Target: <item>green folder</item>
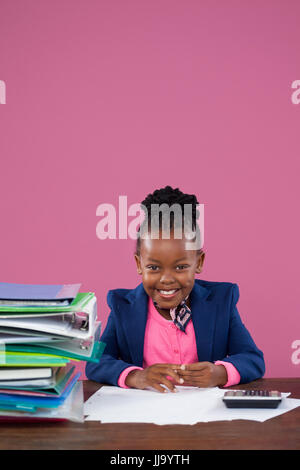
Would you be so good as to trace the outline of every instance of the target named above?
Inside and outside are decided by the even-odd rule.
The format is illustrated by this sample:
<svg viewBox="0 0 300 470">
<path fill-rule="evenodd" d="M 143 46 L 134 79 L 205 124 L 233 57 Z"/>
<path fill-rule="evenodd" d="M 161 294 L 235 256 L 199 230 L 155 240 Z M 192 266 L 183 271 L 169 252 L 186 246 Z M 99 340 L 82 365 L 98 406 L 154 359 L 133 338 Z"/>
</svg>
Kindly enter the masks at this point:
<svg viewBox="0 0 300 470">
<path fill-rule="evenodd" d="M 23 313 L 38 314 L 48 313 L 73 312 L 81 312 L 86 305 L 95 295 L 92 291 L 87 293 L 78 293 L 70 305 L 66 306 L 35 306 L 37 307 L 29 306 L 0 306 L 0 317 L 3 312 L 7 313 L 11 313 L 11 315 L 17 314 L 19 315 Z"/>
<path fill-rule="evenodd" d="M 28 366 L 35 367 L 39 367 L 45 365 L 52 367 L 63 366 L 70 362 L 68 358 L 64 357 L 60 357 L 52 354 L 41 353 L 23 352 L 15 352 L 4 350 L 6 351 L 0 351 L 0 367 L 24 367 Z"/>
<path fill-rule="evenodd" d="M 62 356 L 66 358 L 86 361 L 98 363 L 106 345 L 104 342 L 95 341 L 93 347 L 92 352 L 90 357 L 66 350 L 60 349 L 58 344 L 54 347 L 45 347 L 44 345 L 26 344 L 7 344 L 5 348 L 6 351 L 15 352 L 33 353 L 54 355 L 58 356 Z"/>
</svg>

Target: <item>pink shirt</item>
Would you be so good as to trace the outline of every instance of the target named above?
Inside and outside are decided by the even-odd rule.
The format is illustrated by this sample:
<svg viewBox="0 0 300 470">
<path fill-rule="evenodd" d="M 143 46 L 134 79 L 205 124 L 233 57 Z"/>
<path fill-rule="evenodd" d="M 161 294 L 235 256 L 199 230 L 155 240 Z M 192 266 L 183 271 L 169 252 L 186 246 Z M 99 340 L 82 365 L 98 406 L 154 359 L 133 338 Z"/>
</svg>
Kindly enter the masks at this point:
<svg viewBox="0 0 300 470">
<path fill-rule="evenodd" d="M 128 388 L 125 384 L 125 380 L 130 370 L 147 368 L 151 365 L 158 363 L 185 364 L 198 362 L 197 349 L 193 322 L 190 320 L 186 327 L 186 334 L 179 329 L 173 322 L 162 317 L 156 309 L 151 298 L 149 296 L 148 307 L 148 312 L 144 342 L 143 368 L 135 366 L 127 367 L 120 375 L 118 381 L 118 385 L 124 388 Z M 240 383 L 240 375 L 236 368 L 231 363 L 220 361 L 215 361 L 216 365 L 222 364 L 226 368 L 228 380 L 224 387 Z"/>
</svg>

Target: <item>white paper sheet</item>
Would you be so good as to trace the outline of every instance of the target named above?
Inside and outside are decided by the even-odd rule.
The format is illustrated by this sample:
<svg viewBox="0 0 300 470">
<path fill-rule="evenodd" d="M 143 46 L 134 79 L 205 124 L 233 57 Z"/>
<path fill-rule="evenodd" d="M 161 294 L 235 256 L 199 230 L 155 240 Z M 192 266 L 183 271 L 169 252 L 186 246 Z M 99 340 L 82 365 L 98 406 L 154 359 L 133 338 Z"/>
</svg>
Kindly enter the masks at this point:
<svg viewBox="0 0 300 470">
<path fill-rule="evenodd" d="M 85 421 L 100 421 L 104 423 L 124 423 L 135 422 L 152 423 L 160 425 L 177 424 L 193 425 L 199 422 L 222 421 L 241 419 L 263 422 L 300 406 L 300 400 L 287 398 L 289 393 L 282 394 L 283 398 L 281 404 L 275 409 L 230 409 L 226 407 L 222 400 L 223 395 L 225 391 L 218 388 L 204 388 L 181 386 L 177 386 L 177 393 L 168 392 L 164 394 L 151 390 L 126 389 L 112 386 L 103 386 L 84 403 Z"/>
</svg>

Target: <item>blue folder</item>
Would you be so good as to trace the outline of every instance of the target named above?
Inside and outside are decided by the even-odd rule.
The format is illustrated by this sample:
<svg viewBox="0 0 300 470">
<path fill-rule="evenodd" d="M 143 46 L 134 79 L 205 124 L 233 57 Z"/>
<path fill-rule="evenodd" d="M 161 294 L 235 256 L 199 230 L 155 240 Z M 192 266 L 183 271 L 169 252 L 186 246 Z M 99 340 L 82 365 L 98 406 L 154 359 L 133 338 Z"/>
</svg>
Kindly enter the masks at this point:
<svg viewBox="0 0 300 470">
<path fill-rule="evenodd" d="M 18 411 L 35 412 L 39 408 L 56 408 L 64 403 L 64 402 L 71 392 L 78 380 L 81 375 L 80 371 L 74 377 L 60 396 L 56 397 L 47 397 L 25 396 L 20 397 L 20 396 L 6 393 L 0 395 L 0 409 L 6 409 Z"/>
</svg>

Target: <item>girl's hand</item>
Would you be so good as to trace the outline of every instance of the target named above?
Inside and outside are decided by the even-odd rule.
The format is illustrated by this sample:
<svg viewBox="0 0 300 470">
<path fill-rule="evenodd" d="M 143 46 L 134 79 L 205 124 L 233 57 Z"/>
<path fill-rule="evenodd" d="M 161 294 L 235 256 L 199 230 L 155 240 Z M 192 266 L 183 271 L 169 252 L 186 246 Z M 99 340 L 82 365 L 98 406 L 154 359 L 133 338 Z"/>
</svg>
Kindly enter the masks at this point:
<svg viewBox="0 0 300 470">
<path fill-rule="evenodd" d="M 181 365 L 169 364 L 154 364 L 142 370 L 137 369 L 130 372 L 126 377 L 125 384 L 129 387 L 140 389 L 144 389 L 148 387 L 152 387 L 160 392 L 166 392 L 167 390 L 159 384 L 164 384 L 171 392 L 177 392 L 174 383 L 167 378 L 167 376 L 171 377 L 176 381 L 174 382 L 183 383 L 183 379 L 181 379 L 177 372 L 180 369 Z"/>
<path fill-rule="evenodd" d="M 210 362 L 199 362 L 195 363 L 187 364 L 181 366 L 181 368 L 177 370 L 180 377 L 184 378 L 184 382 L 192 386 L 203 387 L 210 387 L 221 386 L 225 385 L 228 379 L 226 370 L 223 365 L 216 365 Z"/>
</svg>

